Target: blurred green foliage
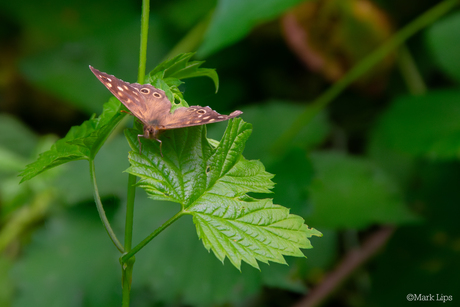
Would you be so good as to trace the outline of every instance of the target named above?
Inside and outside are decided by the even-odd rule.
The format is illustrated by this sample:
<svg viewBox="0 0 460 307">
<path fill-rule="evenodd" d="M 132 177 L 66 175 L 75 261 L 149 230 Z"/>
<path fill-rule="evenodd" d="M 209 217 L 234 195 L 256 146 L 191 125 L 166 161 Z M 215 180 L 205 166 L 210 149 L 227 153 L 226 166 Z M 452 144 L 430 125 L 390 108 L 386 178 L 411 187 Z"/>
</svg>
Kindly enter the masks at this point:
<svg viewBox="0 0 460 307">
<path fill-rule="evenodd" d="M 404 298 L 411 293 L 456 295 L 460 234 L 457 224 L 459 196 L 460 108 L 460 48 L 459 37 L 460 14 L 457 8 L 404 43 L 415 61 L 415 71 L 426 84 L 427 91 L 420 96 L 410 95 L 410 80 L 403 76 L 397 64 L 391 64 L 390 73 L 367 87 L 354 86 L 346 90 L 301 129 L 281 154 L 274 153 L 272 145 L 311 101 L 334 84 L 308 69 L 289 47 L 278 20 L 299 1 L 178 0 L 165 2 L 152 1 L 151 8 L 147 71 L 156 66 L 195 25 L 212 15 L 202 42 L 197 48 L 207 67 L 216 68 L 220 79 L 219 93 L 215 94 L 213 82 L 209 78 L 192 79 L 180 87 L 189 104 L 208 105 L 222 113 L 238 109 L 244 112 L 242 118 L 254 126 L 243 156 L 249 159 L 260 159 L 275 178 L 274 202 L 286 206 L 324 234 L 323 238 L 311 240 L 315 248 L 307 252 L 308 260 L 288 258 L 289 266 L 261 264 L 260 272 L 243 263 L 242 274 L 226 262 L 224 266 L 205 250 L 195 234 L 191 220 L 183 219 L 171 226 L 136 256 L 131 306 L 290 306 L 307 293 L 310 287 L 320 285 L 325 274 L 335 268 L 345 254 L 364 237 L 383 224 L 397 225 L 398 229 L 381 254 L 350 277 L 330 299 L 328 306 L 363 306 L 414 305 Z M 18 173 L 74 125 L 79 125 L 93 113 L 101 114 L 103 104 L 110 96 L 89 71 L 89 64 L 133 83 L 138 63 L 140 1 L 4 1 L 0 2 L 0 211 L 0 306 L 112 306 L 120 303 L 118 254 L 108 239 L 97 215 L 86 161 L 77 161 L 55 168 L 20 185 Z M 122 235 L 127 177 L 123 173 L 129 165 L 127 154 L 129 147 L 118 130 L 101 149 L 96 159 L 98 181 L 105 208 L 117 234 Z M 140 190 L 136 198 L 134 243 L 138 242 L 178 210 L 175 204 L 149 201 Z M 378 1 L 396 31 L 439 2 L 433 0 L 417 1 Z M 227 124 L 217 123 L 207 127 L 209 137 L 219 139 Z M 346 41 L 348 48 L 361 42 Z"/>
</svg>

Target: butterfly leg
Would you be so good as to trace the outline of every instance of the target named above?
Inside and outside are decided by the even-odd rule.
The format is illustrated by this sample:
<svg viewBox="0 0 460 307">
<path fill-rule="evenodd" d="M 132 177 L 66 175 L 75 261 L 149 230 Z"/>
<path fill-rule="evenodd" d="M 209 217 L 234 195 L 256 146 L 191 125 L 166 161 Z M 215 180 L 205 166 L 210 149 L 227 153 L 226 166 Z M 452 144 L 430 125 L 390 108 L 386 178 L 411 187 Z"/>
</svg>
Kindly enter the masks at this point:
<svg viewBox="0 0 460 307">
<path fill-rule="evenodd" d="M 160 143 L 160 153 L 161 157 L 163 157 L 162 150 L 162 141 L 158 139 L 154 139 Z"/>
<path fill-rule="evenodd" d="M 142 146 L 140 139 L 140 137 L 144 137 L 144 135 L 142 134 L 140 134 L 136 137 L 138 138 L 139 148 L 139 153 L 142 154 L 141 150 Z"/>
<path fill-rule="evenodd" d="M 130 112 L 124 110 L 120 110 L 120 113 L 125 113 L 132 116 L 133 114 Z"/>
</svg>

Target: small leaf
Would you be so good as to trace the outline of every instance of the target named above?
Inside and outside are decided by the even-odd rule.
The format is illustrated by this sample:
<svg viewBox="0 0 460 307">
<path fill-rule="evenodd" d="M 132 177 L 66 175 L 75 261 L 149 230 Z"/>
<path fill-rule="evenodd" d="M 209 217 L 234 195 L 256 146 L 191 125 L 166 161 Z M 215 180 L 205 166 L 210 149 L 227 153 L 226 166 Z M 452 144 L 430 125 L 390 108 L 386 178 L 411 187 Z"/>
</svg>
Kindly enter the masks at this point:
<svg viewBox="0 0 460 307">
<path fill-rule="evenodd" d="M 104 106 L 102 114 L 97 118 L 94 116 L 90 119 L 84 122 L 79 126 L 75 126 L 71 128 L 65 137 L 57 141 L 48 151 L 41 153 L 36 161 L 26 166 L 26 169 L 19 175 L 22 176 L 21 182 L 28 180 L 45 171 L 56 166 L 72 161 L 84 159 L 89 159 L 95 156 L 105 140 L 111 132 L 124 116 L 119 112 L 120 108 L 120 104 L 116 98 L 111 98 Z"/>
<path fill-rule="evenodd" d="M 199 126 L 167 131 L 162 138 L 163 159 L 159 156 L 158 142 L 143 140 L 141 155 L 139 151 L 137 138 L 138 130 L 129 129 L 126 134 L 132 150 L 129 156 L 131 167 L 126 171 L 140 178 L 138 185 L 144 189 L 152 199 L 173 201 L 181 204 L 183 213 L 192 215 L 199 236 L 207 250 L 212 249 L 217 258 L 223 261 L 227 256 L 235 267 L 240 268 L 242 260 L 257 268 L 257 261 L 285 263 L 283 255 L 304 257 L 299 248 L 312 248 L 308 238 L 313 235 L 322 236 L 317 230 L 308 228 L 301 217 L 290 214 L 287 208 L 273 204 L 271 199 L 257 200 L 245 194 L 250 192 L 267 193 L 273 188 L 272 175 L 266 172 L 261 162 L 245 160 L 242 156 L 244 146 L 252 130 L 252 126 L 238 118 L 230 121 L 222 139 L 216 147 L 212 147 L 206 137 L 206 130 L 204 126 Z"/>
<path fill-rule="evenodd" d="M 155 75 L 161 72 L 164 79 L 170 78 L 171 79 L 182 79 L 205 76 L 212 79 L 216 88 L 216 92 L 218 91 L 219 83 L 218 76 L 215 69 L 205 68 L 199 68 L 204 61 L 189 61 L 194 54 L 195 53 L 182 53 L 171 59 L 163 62 L 151 71 L 149 75 L 151 79 L 148 80 L 148 82 L 153 79 Z"/>
</svg>

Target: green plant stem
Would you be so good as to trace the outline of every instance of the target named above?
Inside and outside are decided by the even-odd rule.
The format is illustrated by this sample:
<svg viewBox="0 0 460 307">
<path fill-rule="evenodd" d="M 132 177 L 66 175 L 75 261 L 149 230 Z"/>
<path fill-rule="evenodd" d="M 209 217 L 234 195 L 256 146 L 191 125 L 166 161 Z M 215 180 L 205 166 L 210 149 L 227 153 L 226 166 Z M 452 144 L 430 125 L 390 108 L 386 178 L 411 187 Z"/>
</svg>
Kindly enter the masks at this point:
<svg viewBox="0 0 460 307">
<path fill-rule="evenodd" d="M 148 38 L 149 16 L 149 0 L 142 0 L 142 6 L 141 29 L 140 52 L 139 62 L 138 75 L 138 83 L 144 84 L 145 74 L 146 69 L 147 47 Z"/>
<path fill-rule="evenodd" d="M 406 83 L 410 93 L 413 95 L 420 95 L 426 93 L 426 86 L 422 78 L 421 74 L 420 74 L 411 54 L 407 48 L 404 44 L 400 49 L 398 53 L 398 62 L 401 74 Z"/>
<path fill-rule="evenodd" d="M 445 0 L 432 8 L 420 16 L 395 34 L 385 43 L 365 58 L 354 67 L 341 79 L 320 96 L 301 113 L 294 121 L 290 128 L 283 133 L 274 143 L 271 149 L 275 154 L 281 154 L 302 128 L 311 121 L 314 116 L 315 116 L 345 89 L 356 80 L 367 72 L 409 38 L 419 31 L 432 23 L 452 9 L 458 4 L 458 0 Z"/>
<path fill-rule="evenodd" d="M 198 47 L 202 40 L 205 32 L 212 16 L 212 11 L 207 16 L 194 27 L 170 52 L 167 57 L 172 57 L 179 53 L 192 51 Z M 125 251 L 128 252 L 131 250 L 132 241 L 133 215 L 136 177 L 130 174 L 128 180 L 128 194 L 125 229 Z M 138 83 L 143 84 L 145 75 L 146 56 L 148 31 L 148 22 L 149 4 L 147 0 L 144 0 L 141 22 L 141 38 Z M 159 229 L 139 244 L 132 253 L 130 253 L 122 257 L 124 263 L 136 253 L 146 244 L 170 224 L 168 224 L 163 229 Z M 176 214 L 176 218 L 171 219 L 171 223 L 179 217 Z M 145 241 L 144 245 L 140 245 Z"/>
<path fill-rule="evenodd" d="M 90 159 L 89 161 L 90 165 L 90 172 L 91 180 L 93 185 L 94 197 L 96 204 L 97 209 L 102 222 L 109 236 L 114 244 L 121 253 L 124 253 L 124 249 L 123 247 L 117 238 L 106 216 L 105 211 L 102 204 L 98 190 L 96 179 L 95 170 L 94 160 Z"/>
<path fill-rule="evenodd" d="M 168 220 L 162 225 L 153 232 L 141 242 L 137 245 L 131 250 L 124 255 L 123 255 L 121 259 L 122 263 L 125 263 L 140 250 L 146 245 L 154 238 L 169 226 L 175 221 L 183 215 L 186 214 L 182 211 L 180 211 Z"/>
<path fill-rule="evenodd" d="M 128 178 L 127 204 L 127 207 L 125 221 L 125 236 L 124 247 L 125 251 L 129 251 L 131 249 L 132 245 L 133 222 L 134 214 L 135 187 L 136 181 L 136 176 L 130 174 Z"/>
<path fill-rule="evenodd" d="M 124 276 L 127 274 L 123 273 L 124 277 L 123 277 L 123 281 L 122 300 L 122 306 L 124 307 L 128 307 L 130 302 L 130 284 L 128 279 Z M 131 275 L 132 277 L 132 273 L 131 271 Z M 125 270 L 124 271 L 125 273 Z"/>
<path fill-rule="evenodd" d="M 142 3 L 141 29 L 140 50 L 138 73 L 138 83 L 144 84 L 146 67 L 148 34 L 149 20 L 149 11 L 150 5 L 149 0 L 143 0 Z M 125 226 L 125 251 L 129 253 L 132 243 L 134 210 L 135 190 L 136 176 L 129 174 L 128 179 L 127 200 Z M 130 293 L 132 280 L 132 276 L 134 261 L 134 257 L 127 263 L 121 263 L 122 269 L 122 285 L 123 289 L 122 294 L 122 307 L 129 307 L 130 301 Z"/>
<path fill-rule="evenodd" d="M 122 267 L 122 280 L 123 284 L 122 285 L 123 289 L 122 294 L 122 306 L 124 307 L 128 307 L 130 302 L 130 294 L 132 279 L 132 274 L 134 262 L 134 258 L 133 256 L 132 261 L 128 261 L 128 263 L 121 263 Z"/>
</svg>

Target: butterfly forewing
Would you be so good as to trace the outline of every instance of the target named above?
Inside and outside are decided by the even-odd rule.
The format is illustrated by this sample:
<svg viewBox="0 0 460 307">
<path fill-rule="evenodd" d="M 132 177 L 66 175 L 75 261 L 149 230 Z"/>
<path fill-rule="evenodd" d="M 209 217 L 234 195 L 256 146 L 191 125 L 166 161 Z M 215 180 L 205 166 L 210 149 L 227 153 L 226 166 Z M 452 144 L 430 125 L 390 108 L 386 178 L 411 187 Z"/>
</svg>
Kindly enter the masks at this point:
<svg viewBox="0 0 460 307">
<path fill-rule="evenodd" d="M 131 84 L 106 73 L 100 71 L 90 66 L 91 70 L 95 75 L 117 99 L 123 103 L 133 114 L 135 116 L 143 122 L 147 124 L 148 120 L 145 116 L 148 110 L 148 106 L 146 101 L 144 97 L 135 86 L 140 84 Z"/>
</svg>

